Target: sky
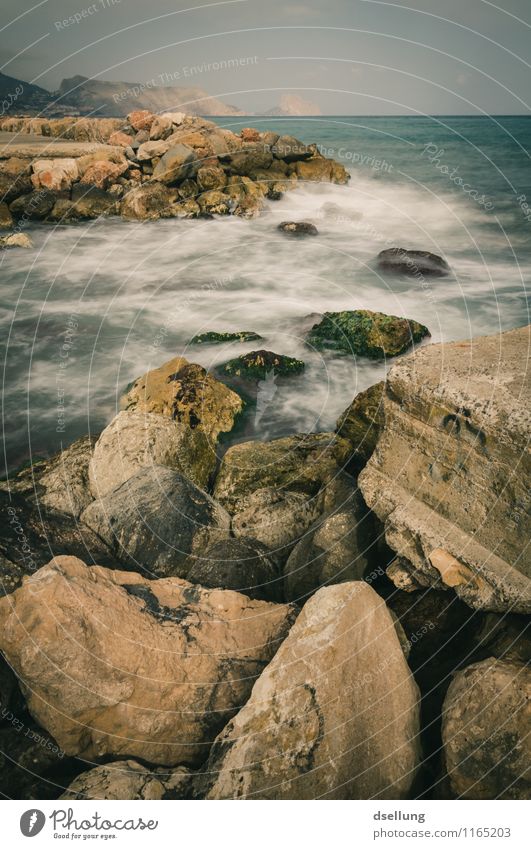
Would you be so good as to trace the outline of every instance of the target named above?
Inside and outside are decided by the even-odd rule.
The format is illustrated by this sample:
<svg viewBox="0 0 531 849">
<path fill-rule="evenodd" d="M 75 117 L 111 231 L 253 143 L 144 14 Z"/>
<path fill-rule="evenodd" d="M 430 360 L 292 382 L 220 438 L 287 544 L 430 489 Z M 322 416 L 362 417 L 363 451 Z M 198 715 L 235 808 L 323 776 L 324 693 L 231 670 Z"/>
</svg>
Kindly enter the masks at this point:
<svg viewBox="0 0 531 849">
<path fill-rule="evenodd" d="M 146 83 L 200 86 L 210 94 L 256 114 L 275 106 L 283 94 L 297 95 L 318 105 L 323 114 L 347 115 L 410 114 L 529 114 L 531 99 L 531 0 L 498 0 L 497 4 L 481 0 L 308 0 L 297 2 L 274 0 L 148 0 L 3 0 L 0 27 L 0 71 L 54 91 L 63 79 L 79 74 L 96 79 Z"/>
</svg>

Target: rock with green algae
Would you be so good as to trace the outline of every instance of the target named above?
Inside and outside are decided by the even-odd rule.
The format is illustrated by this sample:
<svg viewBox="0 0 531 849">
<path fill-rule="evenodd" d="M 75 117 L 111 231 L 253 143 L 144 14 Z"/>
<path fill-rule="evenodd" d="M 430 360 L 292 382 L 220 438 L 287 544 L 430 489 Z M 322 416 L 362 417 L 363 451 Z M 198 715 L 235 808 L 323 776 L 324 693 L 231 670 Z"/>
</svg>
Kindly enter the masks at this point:
<svg viewBox="0 0 531 849">
<path fill-rule="evenodd" d="M 353 310 L 355 311 L 329 312 L 325 313 L 321 321 L 313 326 L 307 336 L 307 344 L 318 350 L 332 350 L 377 359 L 396 356 L 405 352 L 414 344 L 431 335 L 427 327 L 413 320 L 368 310 Z"/>
<path fill-rule="evenodd" d="M 276 376 L 286 377 L 299 374 L 304 370 L 305 366 L 304 362 L 295 358 L 264 350 L 257 350 L 237 357 L 227 362 L 221 369 L 227 374 L 253 380 L 264 380 L 271 371 Z"/>
<path fill-rule="evenodd" d="M 261 340 L 263 337 L 256 333 L 251 331 L 247 331 L 229 332 L 231 331 L 221 332 L 209 331 L 194 336 L 190 341 L 190 344 L 218 344 L 234 342 L 241 342 L 241 343 Z"/>
</svg>

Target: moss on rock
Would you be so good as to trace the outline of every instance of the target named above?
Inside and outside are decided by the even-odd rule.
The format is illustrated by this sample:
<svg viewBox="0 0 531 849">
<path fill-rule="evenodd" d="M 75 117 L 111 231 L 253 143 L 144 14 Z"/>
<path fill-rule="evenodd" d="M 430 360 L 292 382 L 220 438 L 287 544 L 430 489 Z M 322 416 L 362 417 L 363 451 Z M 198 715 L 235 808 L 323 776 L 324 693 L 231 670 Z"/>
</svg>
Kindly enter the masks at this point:
<svg viewBox="0 0 531 849">
<path fill-rule="evenodd" d="M 305 368 L 304 362 L 295 358 L 264 350 L 258 350 L 242 355 L 227 362 L 223 367 L 223 371 L 227 374 L 253 380 L 264 380 L 269 372 L 273 372 L 275 376 L 285 377 L 300 374 Z"/>
<path fill-rule="evenodd" d="M 195 335 L 190 341 L 190 344 L 217 344 L 235 342 L 247 342 L 261 340 L 263 337 L 254 332 L 249 331 L 229 332 L 220 332 L 211 331 Z"/>
<path fill-rule="evenodd" d="M 353 310 L 355 311 L 329 312 L 325 313 L 321 321 L 313 326 L 307 336 L 307 343 L 317 350 L 333 350 L 374 359 L 396 356 L 406 351 L 415 343 L 430 335 L 428 328 L 413 320 L 366 310 Z"/>
</svg>

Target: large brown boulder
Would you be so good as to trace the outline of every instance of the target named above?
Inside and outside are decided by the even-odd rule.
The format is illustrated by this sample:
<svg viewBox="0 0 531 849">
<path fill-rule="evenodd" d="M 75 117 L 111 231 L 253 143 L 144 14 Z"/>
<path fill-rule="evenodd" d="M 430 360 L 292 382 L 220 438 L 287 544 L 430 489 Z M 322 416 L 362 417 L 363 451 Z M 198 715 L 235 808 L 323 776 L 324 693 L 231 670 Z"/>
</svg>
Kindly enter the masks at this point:
<svg viewBox="0 0 531 849">
<path fill-rule="evenodd" d="M 435 586 L 452 587 L 468 605 L 478 609 L 525 613 L 531 610 L 531 561 L 525 556 L 525 542 L 531 535 L 531 523 L 526 509 L 531 468 L 528 450 L 530 423 L 530 391 L 529 370 L 523 367 L 531 339 L 529 326 L 506 333 L 426 347 L 398 362 L 388 373 L 384 403 L 385 426 L 372 457 L 358 479 L 365 500 L 385 524 L 386 539 L 390 547 L 412 564 L 413 569 Z"/>
<path fill-rule="evenodd" d="M 419 763 L 419 693 L 404 656 L 391 614 L 382 599 L 365 583 L 351 582 L 319 590 L 307 603 L 275 657 L 256 682 L 248 702 L 217 738 L 204 771 L 206 795 L 211 799 L 259 798 L 266 799 L 406 799 Z"/>
<path fill-rule="evenodd" d="M 120 206 L 120 213 L 123 218 L 131 220 L 157 220 L 161 218 L 173 216 L 172 206 L 176 199 L 175 192 L 158 182 L 150 182 L 129 190 L 124 197 Z"/>
<path fill-rule="evenodd" d="M 531 718 L 531 671 L 528 666 L 491 658 L 466 668 L 457 674 L 449 688 L 443 707 L 443 744 L 447 771 L 453 791 L 463 799 L 529 799 L 531 795 L 531 782 L 529 778 L 529 765 L 531 761 L 531 737 L 529 733 Z"/>
<path fill-rule="evenodd" d="M 169 417 L 194 429 L 199 428 L 215 441 L 220 433 L 229 431 L 233 428 L 236 417 L 243 409 L 243 401 L 238 395 L 213 377 L 201 366 L 191 363 L 181 357 L 176 357 L 158 368 L 152 370 L 135 380 L 122 397 L 120 402 L 122 409 L 151 413 L 157 413 Z"/>
<path fill-rule="evenodd" d="M 88 567 L 77 558 L 57 557 L 29 579 L 12 597 L 0 601 L 0 648 L 22 681 L 30 712 L 54 737 L 63 751 L 89 759 L 106 757 L 137 758 L 148 763 L 170 765 L 198 765 L 203 761 L 215 736 L 248 697 L 254 680 L 271 659 L 288 630 L 294 616 L 289 606 L 256 601 L 235 592 L 205 589 L 175 578 L 151 582 L 134 573 Z"/>
<path fill-rule="evenodd" d="M 189 177 L 193 174 L 197 161 L 196 153 L 193 148 L 185 144 L 177 143 L 170 148 L 161 158 L 154 170 L 153 175 L 154 179 L 169 185 L 181 182 Z"/>
</svg>

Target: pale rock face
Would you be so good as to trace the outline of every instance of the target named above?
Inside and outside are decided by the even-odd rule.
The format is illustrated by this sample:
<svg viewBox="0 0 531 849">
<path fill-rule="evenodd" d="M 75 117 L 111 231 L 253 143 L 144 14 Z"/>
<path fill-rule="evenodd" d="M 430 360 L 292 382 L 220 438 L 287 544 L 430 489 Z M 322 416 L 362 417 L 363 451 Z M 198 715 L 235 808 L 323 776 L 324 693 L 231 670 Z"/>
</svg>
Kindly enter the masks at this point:
<svg viewBox="0 0 531 849">
<path fill-rule="evenodd" d="M 71 188 L 73 182 L 78 179 L 79 174 L 76 158 L 64 158 L 36 160 L 32 165 L 33 173 L 31 178 L 34 189 L 46 189 L 54 191 L 58 191 L 67 190 Z"/>
<path fill-rule="evenodd" d="M 75 557 L 57 557 L 25 581 L 20 590 L 0 601 L 0 648 L 22 682 L 30 713 L 51 733 L 64 753 L 91 759 L 104 757 L 137 758 L 152 764 L 198 766 L 204 759 L 215 736 L 248 697 L 254 681 L 286 635 L 294 616 L 290 606 L 253 600 L 236 592 L 206 589 L 175 578 L 151 582 L 134 573 L 87 566 Z"/>
<path fill-rule="evenodd" d="M 422 575 L 433 586 L 451 586 L 470 607 L 494 611 L 530 612 L 531 608 L 531 563 L 524 553 L 531 531 L 526 505 L 531 465 L 529 458 L 530 403 L 529 370 L 523 369 L 530 339 L 530 328 L 523 328 L 498 335 L 425 347 L 399 361 L 388 373 L 384 406 L 385 426 L 372 456 L 359 478 L 359 485 L 367 503 L 385 523 L 386 542 L 405 560 L 411 562 L 417 582 Z"/>
<path fill-rule="evenodd" d="M 172 421 L 166 417 L 154 414 L 121 411 L 101 434 L 95 446 L 89 469 L 90 486 L 94 498 L 101 498 L 133 476 L 142 468 L 154 465 L 163 466 L 180 472 L 200 488 L 205 488 L 216 464 L 215 452 L 204 433 Z"/>
<path fill-rule="evenodd" d="M 284 643 L 256 683 L 248 702 L 217 738 L 205 769 L 204 790 L 209 799 L 255 798 L 268 799 L 406 799 L 419 763 L 419 692 L 407 664 L 395 628 L 393 617 L 383 601 L 366 583 L 352 582 L 322 589 L 307 602 Z"/>
<path fill-rule="evenodd" d="M 528 666 L 489 658 L 458 672 L 448 690 L 443 707 L 443 721 L 442 732 L 446 767 L 453 791 L 460 797 L 471 799 L 529 799 L 531 791 L 529 776 L 529 764 L 531 760 L 531 737 L 529 733 L 531 718 L 531 672 Z"/>
<path fill-rule="evenodd" d="M 205 547 L 220 539 L 227 539 L 230 533 L 230 516 L 216 501 L 181 474 L 163 466 L 151 465 L 141 469 L 117 488 L 90 504 L 81 515 L 81 520 L 108 544 L 118 560 L 126 566 L 154 577 L 176 576 L 185 577 L 195 560 Z"/>
</svg>

